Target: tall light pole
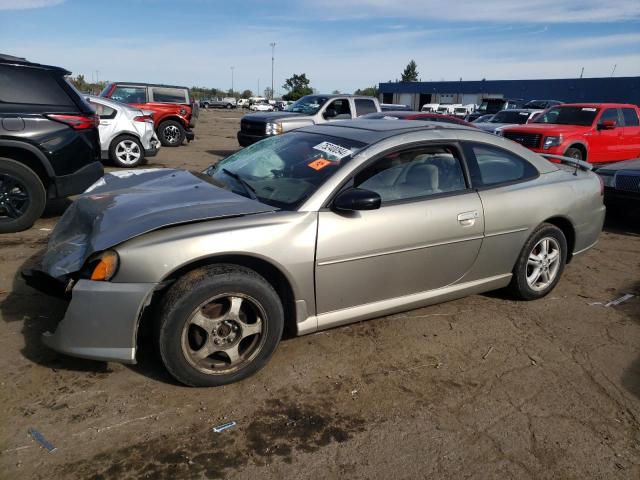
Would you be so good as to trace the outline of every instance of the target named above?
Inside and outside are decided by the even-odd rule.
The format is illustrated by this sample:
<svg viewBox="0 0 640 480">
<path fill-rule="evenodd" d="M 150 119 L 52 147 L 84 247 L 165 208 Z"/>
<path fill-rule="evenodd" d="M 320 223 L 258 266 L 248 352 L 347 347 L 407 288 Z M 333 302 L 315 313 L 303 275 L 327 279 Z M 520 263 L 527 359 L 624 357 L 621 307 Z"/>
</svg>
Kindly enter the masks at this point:
<svg viewBox="0 0 640 480">
<path fill-rule="evenodd" d="M 272 56 L 271 61 L 272 59 L 271 72 L 271 98 L 273 101 L 274 95 L 274 55 L 276 43 L 272 42 L 270 44 L 272 51 Z"/>
<path fill-rule="evenodd" d="M 231 71 L 231 89 L 232 95 L 235 99 L 234 86 L 234 66 L 232 66 L 230 67 Z"/>
</svg>

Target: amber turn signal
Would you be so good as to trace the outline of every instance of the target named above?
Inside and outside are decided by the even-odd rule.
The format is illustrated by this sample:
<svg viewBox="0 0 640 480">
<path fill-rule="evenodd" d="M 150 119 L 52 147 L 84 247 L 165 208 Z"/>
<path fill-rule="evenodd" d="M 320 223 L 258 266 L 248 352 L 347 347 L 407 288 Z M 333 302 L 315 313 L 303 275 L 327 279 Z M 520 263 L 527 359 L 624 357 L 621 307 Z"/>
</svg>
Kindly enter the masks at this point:
<svg viewBox="0 0 640 480">
<path fill-rule="evenodd" d="M 107 281 L 111 279 L 116 272 L 118 265 L 118 256 L 116 252 L 112 251 L 106 251 L 101 253 L 97 259 L 98 261 L 91 274 L 91 280 L 98 281 Z"/>
</svg>

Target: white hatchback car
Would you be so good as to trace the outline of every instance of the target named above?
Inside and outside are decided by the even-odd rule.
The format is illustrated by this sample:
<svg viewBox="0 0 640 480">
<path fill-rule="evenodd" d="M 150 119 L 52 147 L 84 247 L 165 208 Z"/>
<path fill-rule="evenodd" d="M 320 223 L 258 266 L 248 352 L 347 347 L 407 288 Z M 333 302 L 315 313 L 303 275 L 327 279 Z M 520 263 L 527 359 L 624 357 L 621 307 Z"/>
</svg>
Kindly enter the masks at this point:
<svg viewBox="0 0 640 480">
<path fill-rule="evenodd" d="M 153 112 L 138 109 L 116 101 L 101 97 L 91 95 L 86 98 L 94 108 L 100 119 L 99 130 L 101 149 L 101 156 L 103 160 L 110 159 L 116 166 L 129 168 L 137 166 L 144 162 L 145 158 L 155 156 L 160 147 L 160 143 L 154 130 Z"/>
</svg>

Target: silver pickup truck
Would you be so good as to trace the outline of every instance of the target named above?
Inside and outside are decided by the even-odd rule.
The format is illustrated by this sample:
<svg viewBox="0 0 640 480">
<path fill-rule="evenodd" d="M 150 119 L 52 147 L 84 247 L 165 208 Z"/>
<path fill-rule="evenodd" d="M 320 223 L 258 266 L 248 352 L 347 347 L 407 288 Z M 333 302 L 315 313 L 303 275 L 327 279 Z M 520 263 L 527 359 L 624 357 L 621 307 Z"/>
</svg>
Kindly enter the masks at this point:
<svg viewBox="0 0 640 480">
<path fill-rule="evenodd" d="M 278 135 L 295 129 L 315 124 L 325 123 L 330 121 L 356 118 L 366 114 L 381 111 L 378 100 L 374 97 L 347 95 L 331 95 L 316 94 L 304 96 L 281 112 L 265 112 L 245 115 L 241 121 L 241 127 L 237 134 L 238 143 L 242 146 L 248 146 L 268 136 Z"/>
</svg>

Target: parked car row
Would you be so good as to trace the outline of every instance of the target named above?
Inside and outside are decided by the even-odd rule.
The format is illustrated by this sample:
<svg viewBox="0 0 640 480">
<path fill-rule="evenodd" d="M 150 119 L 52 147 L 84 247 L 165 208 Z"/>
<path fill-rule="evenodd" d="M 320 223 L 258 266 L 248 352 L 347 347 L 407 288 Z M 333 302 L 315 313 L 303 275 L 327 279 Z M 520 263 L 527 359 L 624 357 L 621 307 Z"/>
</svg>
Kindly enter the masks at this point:
<svg viewBox="0 0 640 480">
<path fill-rule="evenodd" d="M 232 109 L 238 106 L 237 100 L 233 97 L 225 97 L 223 98 L 207 98 L 199 100 L 199 106 L 206 109 L 209 108 L 219 108 Z"/>
</svg>

